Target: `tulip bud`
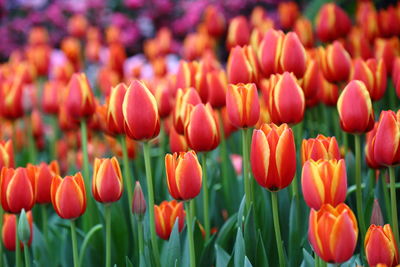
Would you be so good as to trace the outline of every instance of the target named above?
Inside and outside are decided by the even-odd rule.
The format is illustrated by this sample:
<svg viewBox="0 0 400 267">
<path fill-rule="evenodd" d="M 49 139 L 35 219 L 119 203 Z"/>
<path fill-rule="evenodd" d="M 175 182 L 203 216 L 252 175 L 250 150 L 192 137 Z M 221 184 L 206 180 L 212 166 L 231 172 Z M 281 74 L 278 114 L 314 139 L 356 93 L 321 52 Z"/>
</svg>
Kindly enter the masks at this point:
<svg viewBox="0 0 400 267">
<path fill-rule="evenodd" d="M 316 32 L 319 39 L 323 42 L 329 42 L 339 38 L 347 35 L 351 28 L 351 21 L 349 17 L 345 12 L 345 11 L 338 6 L 334 3 L 327 3 L 322 6 L 319 11 L 316 18 Z"/>
<path fill-rule="evenodd" d="M 362 133 L 370 131 L 374 125 L 374 112 L 372 106 L 371 100 L 368 92 L 363 82 L 357 80 L 353 80 L 345 87 L 338 100 L 337 107 L 339 115 L 341 128 L 345 131 L 351 133 Z"/>
<path fill-rule="evenodd" d="M 226 92 L 228 84 L 226 74 L 224 70 L 215 70 L 208 73 L 207 76 L 208 97 L 208 101 L 214 109 L 215 108 L 219 108 L 225 106 Z"/>
<path fill-rule="evenodd" d="M 133 194 L 132 205 L 132 213 L 137 216 L 138 216 L 139 219 L 143 219 L 144 215 L 146 211 L 147 206 L 146 205 L 146 201 L 144 197 L 142 189 L 139 181 L 136 181 L 136 182 Z"/>
<path fill-rule="evenodd" d="M 228 58 L 227 67 L 228 82 L 233 84 L 240 83 L 249 83 L 255 81 L 258 74 L 258 70 L 255 65 L 259 63 L 257 63 L 254 50 L 249 46 L 241 47 L 237 46 L 232 49 L 231 50 Z"/>
<path fill-rule="evenodd" d="M 16 248 L 15 243 L 17 227 L 16 216 L 15 214 L 9 214 L 7 213 L 3 215 L 2 240 L 6 249 L 10 251 L 15 251 Z M 33 219 L 31 211 L 28 211 L 26 214 L 25 220 L 27 220 L 29 224 L 29 237 L 27 242 L 29 247 L 31 245 L 33 236 Z M 24 244 L 20 241 L 20 248 L 23 248 Z"/>
<path fill-rule="evenodd" d="M 81 67 L 81 45 L 79 40 L 73 37 L 67 37 L 62 40 L 61 45 L 61 49 L 67 57 L 68 61 L 72 63 L 74 71 L 79 71 Z"/>
<path fill-rule="evenodd" d="M 284 40 L 284 32 L 278 31 L 271 29 L 266 32 L 262 41 L 259 47 L 258 56 L 260 64 L 261 69 L 266 77 L 268 77 L 272 74 L 281 72 L 280 67 L 280 54 L 282 49 L 282 45 Z"/>
<path fill-rule="evenodd" d="M 349 76 L 351 67 L 351 60 L 350 56 L 341 43 L 336 40 L 332 45 L 328 45 L 326 49 L 320 48 L 319 52 L 320 54 L 320 63 L 321 69 L 326 79 L 330 82 L 338 82 L 347 80 Z"/>
<path fill-rule="evenodd" d="M 171 233 L 176 220 L 178 220 L 178 229 L 180 233 L 183 230 L 186 213 L 183 206 L 183 202 L 178 202 L 175 200 L 169 201 L 164 201 L 158 206 L 154 204 L 155 224 L 156 232 L 159 237 L 165 240 L 169 239 Z"/>
<path fill-rule="evenodd" d="M 398 16 L 397 10 L 392 6 L 390 6 L 386 9 L 383 9 L 379 10 L 378 17 L 379 32 L 382 37 L 389 37 L 394 36 L 399 34 L 400 30 L 400 22 Z"/>
<path fill-rule="evenodd" d="M 59 109 L 59 93 L 63 87 L 62 83 L 55 81 L 49 81 L 45 83 L 43 91 L 42 102 L 43 111 L 46 113 L 51 114 L 57 114 Z"/>
<path fill-rule="evenodd" d="M 289 186 L 294 177 L 296 170 L 296 151 L 293 133 L 291 128 L 288 127 L 286 123 L 278 127 L 276 124 L 265 124 L 261 126 L 260 130 L 254 130 L 253 133 L 251 145 L 250 160 L 254 177 L 259 184 L 271 191 L 277 191 Z"/>
<path fill-rule="evenodd" d="M 361 58 L 365 60 L 369 59 L 369 58 L 373 57 L 373 53 L 371 45 L 365 35 L 359 30 L 355 28 L 353 28 L 353 29 L 347 37 L 346 48 L 346 49 L 350 54 L 353 58 Z"/>
<path fill-rule="evenodd" d="M 315 138 L 303 139 L 302 143 L 301 152 L 302 166 L 307 160 L 312 160 L 317 161 L 321 159 L 326 160 L 334 160 L 332 159 L 340 160 L 341 157 L 339 147 L 335 137 L 326 137 L 320 134 Z"/>
<path fill-rule="evenodd" d="M 376 169 L 382 168 L 383 166 L 377 163 L 375 159 L 374 151 L 375 141 L 376 132 L 378 127 L 378 122 L 375 122 L 374 127 L 372 130 L 366 133 L 365 153 L 366 161 L 369 168 Z"/>
<path fill-rule="evenodd" d="M 373 205 L 372 212 L 370 220 L 370 224 L 374 224 L 376 225 L 383 226 L 384 225 L 384 221 L 381 209 L 379 203 L 378 199 L 374 199 L 374 203 Z"/>
<path fill-rule="evenodd" d="M 12 140 L 7 140 L 9 141 L 0 141 L 0 169 L 4 168 L 2 167 L 13 168 L 14 166 L 14 154 L 13 149 Z"/>
<path fill-rule="evenodd" d="M 31 121 L 32 133 L 34 138 L 37 139 L 43 136 L 44 130 L 44 126 L 41 113 L 36 109 L 34 109 L 31 113 L 30 119 Z"/>
<path fill-rule="evenodd" d="M 68 33 L 75 37 L 76 37 L 80 38 L 85 36 L 88 24 L 88 22 L 85 16 L 81 14 L 75 14 L 77 15 L 73 15 L 68 21 L 68 23 L 67 30 L 68 28 Z"/>
<path fill-rule="evenodd" d="M 188 151 L 188 145 L 185 136 L 183 135 L 178 134 L 175 128 L 176 127 L 171 127 L 170 131 L 169 132 L 169 139 L 170 149 L 171 153 L 175 153 L 184 152 Z"/>
<path fill-rule="evenodd" d="M 292 32 L 288 32 L 284 38 L 282 46 L 282 50 L 280 56 L 280 64 L 283 71 L 289 72 L 293 72 L 296 77 L 299 78 L 303 77 L 306 70 L 307 55 L 305 50 L 296 33 Z"/>
<path fill-rule="evenodd" d="M 63 179 L 59 176 L 54 176 L 51 187 L 51 197 L 53 206 L 56 212 L 61 218 L 66 219 L 74 219 L 81 216 L 85 212 L 86 208 L 86 192 L 84 182 L 82 175 L 79 172 L 73 176 L 67 176 Z"/>
<path fill-rule="evenodd" d="M 260 107 L 257 90 L 255 84 L 244 84 L 240 83 L 236 85 L 230 84 L 227 91 L 226 98 L 226 106 L 228 113 L 229 118 L 232 124 L 237 127 L 244 128 L 254 126 L 257 122 L 259 118 L 260 114 Z"/>
<path fill-rule="evenodd" d="M 310 100 L 316 97 L 320 87 L 321 82 L 320 79 L 320 71 L 316 60 L 312 59 L 313 60 L 310 60 L 308 64 L 302 80 L 300 81 L 301 87 L 303 90 L 305 99 Z"/>
<path fill-rule="evenodd" d="M 303 166 L 301 180 L 302 190 L 306 204 L 312 209 L 319 210 L 323 204 L 329 204 L 334 207 L 345 201 L 347 189 L 347 178 L 345 162 L 342 158 L 341 160 L 321 160 L 317 161 L 311 160 L 305 162 Z"/>
<path fill-rule="evenodd" d="M 201 102 L 200 97 L 197 92 L 194 88 L 187 88 L 185 89 L 179 89 L 177 93 L 176 98 L 175 106 L 173 112 L 173 124 L 178 134 L 183 134 L 188 118 L 190 111 L 193 107 Z"/>
<path fill-rule="evenodd" d="M 398 50 L 399 42 L 397 38 L 393 39 L 388 39 L 376 38 L 374 44 L 374 53 L 375 57 L 377 60 L 382 59 L 384 62 L 386 66 L 387 71 L 390 73 L 392 70 L 393 65 L 395 58 L 395 57 L 399 55 Z"/>
<path fill-rule="evenodd" d="M 70 115 L 71 116 L 78 119 L 92 116 L 96 109 L 95 100 L 93 93 L 88 80 L 84 73 L 74 74 L 71 78 L 67 88 L 66 95 L 64 101 L 67 110 Z"/>
<path fill-rule="evenodd" d="M 371 266 L 375 266 L 379 264 L 386 264 L 386 266 L 396 266 L 399 262 L 399 254 L 397 244 L 390 225 L 388 224 L 384 225 L 383 227 L 372 224 L 367 231 L 364 243 L 365 252 L 368 263 Z"/>
<path fill-rule="evenodd" d="M 217 9 L 217 7 L 213 5 L 208 5 L 204 12 L 204 22 L 206 26 L 207 31 L 211 36 L 218 37 L 225 32 L 226 22 L 224 15 L 221 11 Z"/>
<path fill-rule="evenodd" d="M 295 23 L 294 27 L 294 31 L 297 35 L 304 47 L 309 48 L 313 47 L 314 43 L 314 37 L 312 25 L 311 21 L 306 18 L 303 18 L 303 17 L 298 19 Z"/>
<path fill-rule="evenodd" d="M 218 146 L 220 138 L 218 122 L 210 105 L 198 104 L 192 110 L 188 118 L 188 122 L 185 129 L 185 134 L 188 144 L 190 148 L 196 151 L 210 151 L 214 149 Z"/>
<path fill-rule="evenodd" d="M 357 3 L 357 7 L 356 14 L 357 24 L 361 27 L 362 33 L 363 35 L 367 37 L 368 41 L 370 41 L 376 38 L 379 34 L 378 19 L 378 15 L 376 11 L 375 7 L 373 3 L 368 1 L 364 1 L 366 2 L 361 2 Z"/>
<path fill-rule="evenodd" d="M 189 200 L 197 196 L 200 192 L 202 184 L 202 169 L 198 161 L 196 153 L 193 151 L 188 152 L 184 152 L 165 155 L 165 164 L 167 177 L 168 187 L 170 193 L 172 197 L 178 200 Z"/>
<path fill-rule="evenodd" d="M 22 209 L 19 219 L 17 228 L 18 232 L 18 235 L 20 240 L 23 244 L 27 244 L 29 241 L 31 236 L 31 232 L 30 225 L 28 220 L 27 215 L 24 209 Z"/>
<path fill-rule="evenodd" d="M 308 237 L 309 241 L 312 246 L 315 253 L 326 262 L 335 263 L 341 263 L 350 259 L 354 252 L 357 243 L 358 231 L 357 221 L 355 216 L 351 209 L 346 204 L 342 203 L 335 208 L 328 204 L 322 205 L 321 209 L 317 211 L 313 209 L 310 210 Z"/>
<path fill-rule="evenodd" d="M 126 134 L 131 138 L 137 140 L 148 140 L 158 136 L 160 129 L 160 124 L 158 110 L 156 100 L 149 90 L 142 82 L 135 80 L 127 90 L 123 102 L 123 113 L 124 117 Z"/>
<path fill-rule="evenodd" d="M 17 75 L 14 77 L 9 79 L 2 82 L 0 89 L 0 115 L 7 119 L 14 120 L 23 116 L 24 112 L 23 105 L 23 76 Z"/>
<path fill-rule="evenodd" d="M 292 1 L 288 1 L 290 2 L 283 2 L 279 3 L 278 7 L 278 11 L 280 23 L 283 29 L 291 29 L 299 16 L 300 12 L 299 13 L 299 8 L 296 2 Z"/>
<path fill-rule="evenodd" d="M 121 198 L 123 190 L 123 186 L 122 175 L 120 167 L 116 157 L 110 159 L 104 158 L 102 159 L 96 158 L 94 162 L 94 166 L 92 182 L 92 190 L 93 196 L 96 201 L 104 203 L 116 202 Z"/>
<path fill-rule="evenodd" d="M 1 172 L 0 180 L 1 188 L 1 202 L 3 209 L 7 212 L 16 213 L 20 213 L 22 209 L 31 210 L 35 202 L 36 192 L 35 174 L 35 170 L 30 168 L 16 168 L 18 169 L 6 168 L 4 167 Z"/>
<path fill-rule="evenodd" d="M 52 181 L 55 176 L 60 174 L 59 166 L 57 161 L 53 161 L 49 164 L 47 164 L 43 162 L 36 168 L 36 182 L 37 186 L 36 203 L 44 204 L 46 203 L 50 203 L 51 201 L 51 191 L 50 193 Z"/>
<path fill-rule="evenodd" d="M 168 82 L 159 82 L 156 87 L 155 94 L 156 101 L 158 106 L 159 116 L 162 118 L 166 118 L 171 112 L 173 105 L 172 93 L 167 83 Z"/>
<path fill-rule="evenodd" d="M 124 134 L 124 124 L 123 105 L 124 98 L 128 87 L 124 84 L 121 83 L 116 86 L 111 89 L 111 90 L 107 107 L 106 122 L 107 130 L 111 133 L 115 135 Z"/>
<path fill-rule="evenodd" d="M 250 35 L 250 31 L 249 26 L 247 20 L 244 16 L 237 16 L 232 19 L 229 24 L 226 42 L 227 47 L 228 51 L 232 48 L 236 46 L 243 46 L 248 44 Z"/>
</svg>

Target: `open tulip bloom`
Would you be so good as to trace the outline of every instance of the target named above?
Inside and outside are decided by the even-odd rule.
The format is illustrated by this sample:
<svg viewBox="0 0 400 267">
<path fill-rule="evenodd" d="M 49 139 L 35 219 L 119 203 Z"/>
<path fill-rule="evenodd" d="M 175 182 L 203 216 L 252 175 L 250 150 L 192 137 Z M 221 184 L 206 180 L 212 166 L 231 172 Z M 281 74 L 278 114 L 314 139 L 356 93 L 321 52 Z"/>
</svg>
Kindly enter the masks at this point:
<svg viewBox="0 0 400 267">
<path fill-rule="evenodd" d="M 329 264 L 348 266 L 395 266 L 400 264 L 398 247 L 400 241 L 397 200 L 400 168 L 400 4 L 395 1 L 339 1 L 334 2 L 279 0 L 267 7 L 255 1 L 195 1 L 91 0 L 77 6 L 72 1 L 0 1 L 1 18 L 0 67 L 0 266 L 72 266 L 76 267 L 113 266 L 217 266 L 308 266 L 325 267 Z"/>
</svg>

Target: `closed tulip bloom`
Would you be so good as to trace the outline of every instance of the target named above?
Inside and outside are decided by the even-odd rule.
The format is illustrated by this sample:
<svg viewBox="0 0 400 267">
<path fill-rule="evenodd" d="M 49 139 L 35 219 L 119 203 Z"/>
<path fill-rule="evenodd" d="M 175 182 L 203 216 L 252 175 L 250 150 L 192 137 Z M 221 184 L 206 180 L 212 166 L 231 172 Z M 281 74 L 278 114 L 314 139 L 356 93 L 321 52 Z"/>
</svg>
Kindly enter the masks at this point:
<svg viewBox="0 0 400 267">
<path fill-rule="evenodd" d="M 132 205 L 132 213 L 142 218 L 143 218 L 147 208 L 145 199 L 139 181 L 136 181 L 134 190 L 133 194 Z"/>
<path fill-rule="evenodd" d="M 36 196 L 35 170 L 30 168 L 18 168 L 16 169 L 3 167 L 0 178 L 1 192 L 1 203 L 3 208 L 6 212 L 15 213 L 20 213 L 23 208 L 27 211 L 31 210 L 34 204 L 35 204 Z"/>
<path fill-rule="evenodd" d="M 184 131 L 190 111 L 193 107 L 201 102 L 200 96 L 197 91 L 193 88 L 188 88 L 184 89 L 178 89 L 175 105 L 173 112 L 173 125 L 178 133 L 182 135 Z"/>
<path fill-rule="evenodd" d="M 66 94 L 64 100 L 65 105 L 68 112 L 72 117 L 80 119 L 80 118 L 89 117 L 93 115 L 95 111 L 96 107 L 95 100 L 91 87 L 87 78 L 84 73 L 75 73 L 71 78 L 67 88 Z"/>
<path fill-rule="evenodd" d="M 268 77 L 272 74 L 281 72 L 280 59 L 280 55 L 282 48 L 283 42 L 285 37 L 283 32 L 271 29 L 266 32 L 262 41 L 259 47 L 258 54 L 261 69 L 266 77 Z"/>
<path fill-rule="evenodd" d="M 351 58 L 347 51 L 345 50 L 343 46 L 339 41 L 336 41 L 332 44 L 327 46 L 326 50 L 320 47 L 319 53 L 320 63 L 321 69 L 326 79 L 330 82 L 337 82 L 346 81 L 349 76 L 351 68 Z"/>
<path fill-rule="evenodd" d="M 194 78 L 195 74 L 195 65 L 198 63 L 194 61 L 193 62 L 189 62 L 182 60 L 180 62 L 179 60 L 179 65 L 177 70 L 176 77 L 175 85 L 176 89 L 182 88 L 180 89 L 182 89 L 194 86 L 195 80 Z"/>
<path fill-rule="evenodd" d="M 154 205 L 155 223 L 156 232 L 159 237 L 167 241 L 169 238 L 176 220 L 178 220 L 178 229 L 180 233 L 184 226 L 185 219 L 186 213 L 183 206 L 183 202 L 178 202 L 175 200 L 170 201 L 164 201 L 159 205 Z"/>
<path fill-rule="evenodd" d="M 173 153 L 185 152 L 188 151 L 188 145 L 185 136 L 183 135 L 178 134 L 175 128 L 176 127 L 171 127 L 169 131 L 169 141 L 170 151 Z"/>
<path fill-rule="evenodd" d="M 303 166 L 301 180 L 302 190 L 306 204 L 312 209 L 319 210 L 323 204 L 329 204 L 334 207 L 345 201 L 347 189 L 347 179 L 346 168 L 344 160 L 342 159 L 338 161 L 335 159 L 333 160 L 317 160 L 319 161 L 310 160 L 306 161 Z"/>
<path fill-rule="evenodd" d="M 72 63 L 75 72 L 80 70 L 82 61 L 81 56 L 81 44 L 79 40 L 73 37 L 67 37 L 62 40 L 61 45 L 61 49 L 67 57 L 68 61 Z"/>
<path fill-rule="evenodd" d="M 44 204 L 46 203 L 50 203 L 51 201 L 51 193 L 50 191 L 53 178 L 57 175 L 60 175 L 60 169 L 57 161 L 53 161 L 49 164 L 47 164 L 43 162 L 36 168 L 36 176 L 35 174 L 37 186 L 36 203 Z"/>
<path fill-rule="evenodd" d="M 357 80 L 353 80 L 345 87 L 338 100 L 337 107 L 339 115 L 341 128 L 345 131 L 351 133 L 362 133 L 370 131 L 374 125 L 374 113 L 370 97 L 368 91 L 365 86 L 363 82 Z"/>
<path fill-rule="evenodd" d="M 215 108 L 220 108 L 224 106 L 225 106 L 226 95 L 226 91 L 228 86 L 228 83 L 226 74 L 224 70 L 216 70 L 212 71 L 207 74 L 208 96 L 208 101 L 214 109 Z"/>
<path fill-rule="evenodd" d="M 374 44 L 374 55 L 377 60 L 382 59 L 384 62 L 386 66 L 387 72 L 391 73 L 393 65 L 395 58 L 399 54 L 398 51 L 399 41 L 397 38 L 387 39 L 380 38 L 376 38 Z"/>
<path fill-rule="evenodd" d="M 358 229 L 356 217 L 350 208 L 346 204 L 342 203 L 335 208 L 329 204 L 325 204 L 317 211 L 311 208 L 309 219 L 308 239 L 316 254 L 326 262 L 333 263 L 341 263 L 350 259 L 354 252 L 356 246 L 358 234 Z"/>
<path fill-rule="evenodd" d="M 0 115 L 5 118 L 10 120 L 14 120 L 23 116 L 24 112 L 23 101 L 23 76 L 17 75 L 14 77 L 6 80 L 2 82 L 0 89 Z"/>
<path fill-rule="evenodd" d="M 296 170 L 296 149 L 292 129 L 285 124 L 278 126 L 274 124 L 263 124 L 259 130 L 254 130 L 251 145 L 250 159 L 253 175 L 257 182 L 263 187 L 271 191 L 277 191 L 289 186 L 294 177 Z"/>
<path fill-rule="evenodd" d="M 297 35 L 304 47 L 309 48 L 313 47 L 314 43 L 314 37 L 312 25 L 311 21 L 304 17 L 298 19 L 295 23 L 294 27 L 294 31 Z"/>
<path fill-rule="evenodd" d="M 259 102 L 257 89 L 254 83 L 246 84 L 240 83 L 236 85 L 230 84 L 227 91 L 226 98 L 226 106 L 229 118 L 229 119 L 233 125 L 240 128 L 244 128 L 254 126 L 257 122 L 259 118 L 260 114 L 260 106 Z"/>
<path fill-rule="evenodd" d="M 184 152 L 165 155 L 165 164 L 167 177 L 168 187 L 170 193 L 172 197 L 178 200 L 189 200 L 197 196 L 200 192 L 202 184 L 202 169 L 198 161 L 196 153 L 193 151 L 188 152 Z"/>
<path fill-rule="evenodd" d="M 280 23 L 283 29 L 291 29 L 299 16 L 300 12 L 299 13 L 299 8 L 296 2 L 292 1 L 288 1 L 290 2 L 281 2 L 278 6 L 278 11 Z"/>
<path fill-rule="evenodd" d="M 123 112 L 125 123 L 125 130 L 127 135 L 131 138 L 137 140 L 148 140 L 158 136 L 160 129 L 160 122 L 156 100 L 148 88 L 142 82 L 135 80 L 127 90 L 123 102 Z"/>
<path fill-rule="evenodd" d="M 399 262 L 399 254 L 397 244 L 395 239 L 390 225 L 388 224 L 384 225 L 383 227 L 372 224 L 369 228 L 366 234 L 364 245 L 366 256 L 369 266 L 376 266 L 380 263 L 390 267 L 391 266 L 396 266 Z"/>
<path fill-rule="evenodd" d="M 395 112 L 390 110 L 386 111 L 382 111 L 379 120 L 375 136 L 374 145 L 374 155 L 375 161 L 379 164 L 386 166 L 391 166 L 396 165 L 400 163 L 400 116 L 398 111 L 397 117 Z"/>
<path fill-rule="evenodd" d="M 306 100 L 310 100 L 316 98 L 320 87 L 321 82 L 320 77 L 320 70 L 317 61 L 313 59 L 312 59 L 308 62 L 306 70 L 304 74 L 303 79 L 301 79 L 300 83 L 304 93 L 304 96 Z"/>
<path fill-rule="evenodd" d="M 167 81 L 160 81 L 156 86 L 155 92 L 155 96 L 158 107 L 159 115 L 162 119 L 168 117 L 172 110 L 173 106 L 173 98 L 172 93 L 168 84 Z"/>
<path fill-rule="evenodd" d="M 228 59 L 227 66 L 227 70 L 228 82 L 233 84 L 240 83 L 249 83 L 255 81 L 256 77 L 256 72 L 257 70 L 252 63 L 256 61 L 255 57 L 254 52 L 250 46 L 243 47 L 235 46 L 230 52 Z"/>
<path fill-rule="evenodd" d="M 94 162 L 94 166 L 92 184 L 92 190 L 93 196 L 96 201 L 104 203 L 116 202 L 121 198 L 123 191 L 123 186 L 122 175 L 120 167 L 116 157 L 112 157 L 111 159 L 105 158 L 102 159 L 96 158 Z"/>
<path fill-rule="evenodd" d="M 16 215 L 14 214 L 9 214 L 7 213 L 3 215 L 2 236 L 2 240 L 4 245 L 7 250 L 11 251 L 15 251 L 16 248 L 15 243 L 17 227 Z M 32 242 L 33 236 L 33 220 L 32 213 L 33 212 L 29 211 L 26 213 L 30 229 L 30 238 L 28 242 L 28 246 L 30 246 Z M 20 249 L 22 249 L 24 245 L 21 240 L 20 243 Z"/>
<path fill-rule="evenodd" d="M 237 16 L 232 19 L 229 24 L 226 42 L 226 47 L 227 45 L 228 50 L 236 46 L 240 46 L 247 45 L 249 41 L 250 34 L 250 30 L 246 17 L 242 16 Z"/>
<path fill-rule="evenodd" d="M 319 11 L 316 18 L 316 32 L 319 39 L 323 42 L 328 42 L 332 41 L 341 37 L 345 37 L 351 29 L 351 21 L 349 17 L 344 10 L 334 3 L 327 3 L 322 6 Z"/>
<path fill-rule="evenodd" d="M 328 106 L 336 106 L 339 95 L 339 90 L 338 85 L 334 83 L 328 82 L 322 73 L 320 71 L 320 88 L 318 92 L 318 97 L 321 102 Z"/>
<path fill-rule="evenodd" d="M 383 37 L 389 37 L 393 36 L 398 35 L 400 30 L 399 23 L 400 23 L 397 11 L 393 6 L 389 6 L 388 8 L 379 10 L 378 17 L 378 22 L 380 35 Z"/>
<path fill-rule="evenodd" d="M 226 25 L 226 21 L 223 13 L 217 7 L 213 5 L 208 5 L 204 12 L 204 22 L 208 33 L 209 35 L 217 37 L 224 33 Z"/>
<path fill-rule="evenodd" d="M 371 44 L 361 30 L 357 29 L 358 28 L 353 28 L 353 29 L 347 37 L 346 48 L 346 49 L 350 54 L 353 58 L 361 58 L 365 60 L 369 59 L 369 58 L 373 57 L 373 53 Z"/>
<path fill-rule="evenodd" d="M 218 146 L 220 139 L 219 128 L 218 123 L 210 104 L 205 105 L 203 104 L 197 104 L 192 110 L 188 119 L 188 124 L 186 125 L 185 134 L 188 144 L 190 148 L 196 151 L 210 151 L 214 149 Z"/>
<path fill-rule="evenodd" d="M 59 104 L 60 106 L 59 100 L 60 92 L 64 87 L 62 83 L 61 82 L 53 81 L 49 81 L 47 82 L 46 82 L 43 89 L 42 102 L 42 107 L 44 112 L 50 114 L 57 114 L 59 110 Z"/>
<path fill-rule="evenodd" d="M 341 157 L 339 147 L 337 141 L 335 137 L 326 137 L 320 134 L 316 138 L 304 139 L 302 140 L 301 155 L 302 162 L 303 166 L 306 161 L 311 160 L 317 161 L 321 159 L 328 160 L 335 159 L 339 161 Z"/>
<path fill-rule="evenodd" d="M 124 119 L 123 110 L 122 106 L 127 89 L 127 85 L 121 83 L 116 86 L 112 88 L 110 94 L 108 104 L 107 106 L 106 121 L 107 130 L 114 135 L 123 134 L 125 133 L 124 126 Z"/>
<path fill-rule="evenodd" d="M 14 154 L 13 149 L 12 140 L 7 140 L 9 141 L 0 141 L 0 168 L 6 167 L 9 168 L 13 168 L 14 166 Z"/>
<path fill-rule="evenodd" d="M 300 41 L 296 33 L 292 32 L 288 32 L 285 37 L 282 45 L 282 49 L 280 57 L 280 62 L 282 70 L 288 72 L 293 72 L 296 77 L 299 78 L 303 77 L 306 70 L 307 55 L 304 47 Z"/>
<path fill-rule="evenodd" d="M 51 197 L 53 206 L 56 212 L 61 218 L 66 219 L 74 219 L 81 216 L 85 212 L 86 208 L 86 192 L 84 182 L 82 175 L 79 172 L 73 176 L 67 176 L 63 179 L 59 176 L 55 176 L 52 183 L 51 188 Z"/>
<path fill-rule="evenodd" d="M 365 156 L 368 167 L 374 169 L 378 169 L 383 167 L 382 165 L 377 163 L 375 159 L 374 151 L 375 141 L 375 137 L 379 122 L 375 122 L 374 127 L 372 130 L 366 133 L 365 153 Z"/>
</svg>

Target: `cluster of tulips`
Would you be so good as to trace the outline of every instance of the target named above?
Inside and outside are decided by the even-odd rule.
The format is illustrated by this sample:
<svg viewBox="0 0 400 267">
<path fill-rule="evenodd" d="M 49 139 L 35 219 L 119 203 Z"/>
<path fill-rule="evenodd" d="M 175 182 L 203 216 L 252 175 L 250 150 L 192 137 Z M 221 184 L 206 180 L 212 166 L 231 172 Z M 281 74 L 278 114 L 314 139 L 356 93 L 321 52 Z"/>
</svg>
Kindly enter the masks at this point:
<svg viewBox="0 0 400 267">
<path fill-rule="evenodd" d="M 354 25 L 346 12 L 333 2 L 322 5 L 315 19 L 315 35 L 311 20 L 302 16 L 296 2 L 283 2 L 278 5 L 278 20 L 269 19 L 264 8 L 255 6 L 249 18 L 241 15 L 228 20 L 217 6 L 207 6 L 196 31 L 185 37 L 179 50 L 182 60 L 169 62 L 177 42 L 167 28 L 160 29 L 154 38 L 146 40 L 143 45 L 144 56 L 128 59 L 117 26 L 107 27 L 103 44 L 101 31 L 80 16 L 57 51 L 49 45 L 46 28 L 32 27 L 26 49 L 14 52 L 6 63 L 0 65 L 0 111 L 2 127 L 0 131 L 0 185 L 2 244 L 0 248 L 0 265 L 23 266 L 21 252 L 23 248 L 25 267 L 35 263 L 41 266 L 96 266 L 100 264 L 127 266 L 326 266 L 331 263 L 347 266 L 395 266 L 400 263 L 398 248 L 399 236 L 397 199 L 396 166 L 400 164 L 400 4 L 377 11 L 370 1 L 358 1 Z M 226 63 L 218 55 L 228 52 Z"/>
</svg>

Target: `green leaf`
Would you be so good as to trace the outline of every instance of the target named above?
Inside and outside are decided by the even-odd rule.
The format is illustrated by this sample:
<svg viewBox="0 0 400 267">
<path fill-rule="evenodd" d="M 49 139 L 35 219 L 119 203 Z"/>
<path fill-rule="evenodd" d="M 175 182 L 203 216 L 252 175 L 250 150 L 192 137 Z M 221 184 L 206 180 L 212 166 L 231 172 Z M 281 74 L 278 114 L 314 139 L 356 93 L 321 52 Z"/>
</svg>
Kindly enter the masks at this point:
<svg viewBox="0 0 400 267">
<path fill-rule="evenodd" d="M 247 256 L 245 256 L 244 263 L 244 267 L 253 267 L 253 266 L 249 260 Z"/>
<path fill-rule="evenodd" d="M 303 248 L 303 261 L 301 266 L 308 267 L 314 266 L 314 259 L 309 253 L 306 249 Z"/>
<path fill-rule="evenodd" d="M 217 244 L 215 245 L 216 259 L 216 267 L 227 267 L 230 259 L 231 257 L 226 251 Z"/>
<path fill-rule="evenodd" d="M 86 235 L 81 247 L 79 255 L 79 262 L 81 267 L 83 265 L 83 261 L 86 251 L 88 245 L 91 239 L 95 233 L 103 228 L 103 226 L 102 224 L 98 224 L 94 226 L 93 226 Z"/>
<path fill-rule="evenodd" d="M 205 247 L 202 252 L 199 263 L 199 266 L 212 266 L 215 260 L 214 248 L 215 246 L 216 235 L 213 235 L 210 239 L 205 245 Z"/>
<path fill-rule="evenodd" d="M 180 246 L 180 240 L 179 231 L 178 220 L 176 220 L 170 236 L 170 238 L 167 247 L 167 258 L 166 262 L 162 262 L 163 267 L 164 266 L 175 266 L 175 263 L 179 265 L 180 253 L 181 255 Z M 163 264 L 165 263 L 166 265 Z"/>
<path fill-rule="evenodd" d="M 301 253 L 300 246 L 300 220 L 299 216 L 300 208 L 300 203 L 298 203 L 298 198 L 294 197 L 292 200 L 290 208 L 289 223 L 289 265 L 292 266 L 299 266 L 300 262 Z"/>
<path fill-rule="evenodd" d="M 238 227 L 242 227 L 242 224 L 245 218 L 244 218 L 245 202 L 245 197 L 244 195 L 241 201 L 239 209 L 237 215 L 237 225 Z"/>
<path fill-rule="evenodd" d="M 244 226 L 244 234 L 245 244 L 256 244 L 257 241 L 256 230 L 255 222 L 254 217 L 254 207 L 252 203 L 251 205 L 248 214 L 247 214 Z M 250 261 L 254 263 L 255 262 L 255 258 L 256 250 L 251 246 L 246 246 L 246 254 L 249 258 Z"/>
<path fill-rule="evenodd" d="M 258 266 L 269 267 L 269 265 L 267 257 L 263 240 L 260 229 L 258 231 L 258 235 L 256 249 L 256 257 L 255 266 Z"/>
<path fill-rule="evenodd" d="M 243 237 L 242 232 L 240 226 L 237 231 L 236 239 L 234 249 L 234 263 L 235 267 L 243 267 L 244 264 L 243 259 L 245 255 L 245 246 Z"/>
<path fill-rule="evenodd" d="M 233 237 L 234 239 L 233 230 L 234 226 L 236 222 L 237 217 L 236 214 L 234 214 L 227 220 L 221 228 L 219 232 L 216 240 L 216 244 L 217 244 L 222 247 L 222 248 L 227 249 L 227 247 L 233 243 Z M 231 248 L 230 246 L 229 249 Z"/>
<path fill-rule="evenodd" d="M 133 264 L 128 257 L 127 255 L 125 258 L 125 266 L 128 267 L 133 267 Z"/>
</svg>

